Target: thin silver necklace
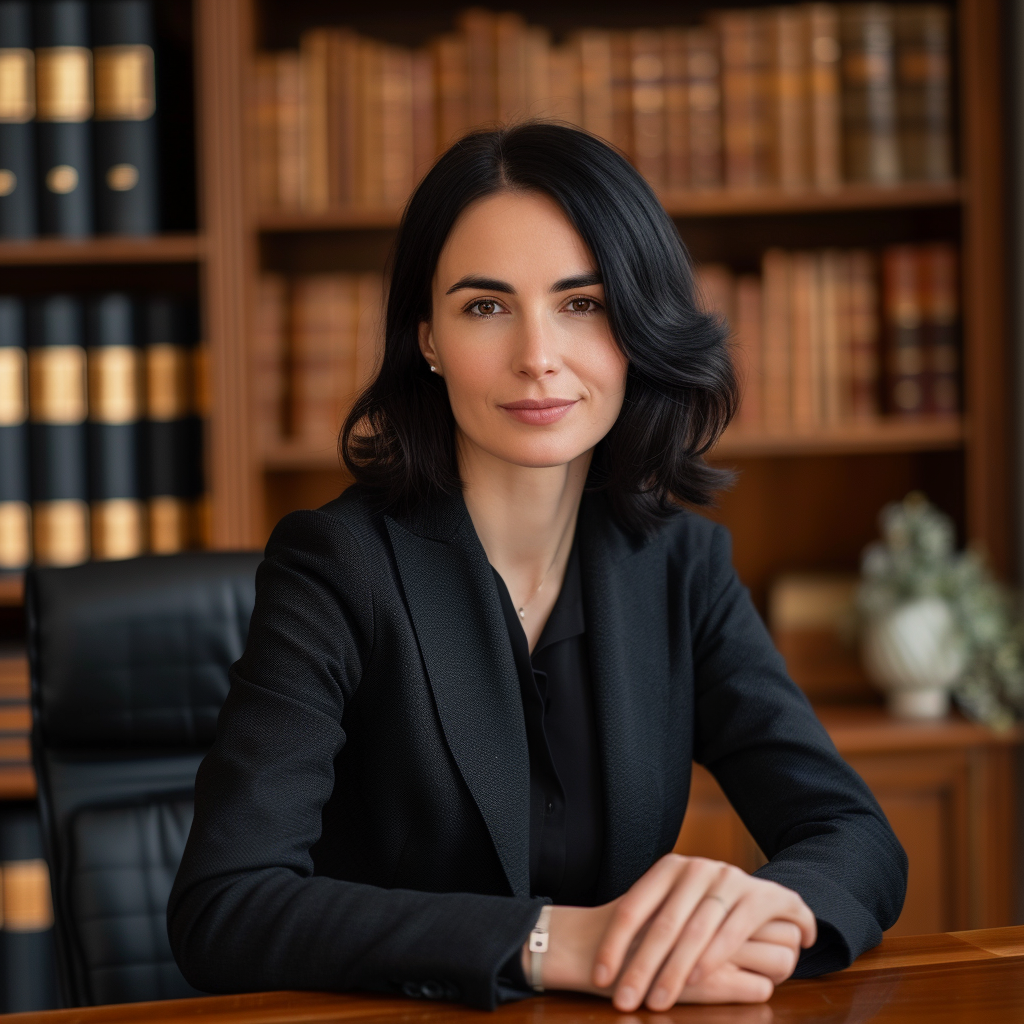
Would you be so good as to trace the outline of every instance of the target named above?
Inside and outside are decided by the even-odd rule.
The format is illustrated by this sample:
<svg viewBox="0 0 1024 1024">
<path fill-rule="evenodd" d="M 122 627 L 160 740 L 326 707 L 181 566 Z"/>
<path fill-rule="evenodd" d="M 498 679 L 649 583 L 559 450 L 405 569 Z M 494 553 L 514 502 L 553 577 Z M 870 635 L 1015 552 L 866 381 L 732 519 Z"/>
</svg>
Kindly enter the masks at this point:
<svg viewBox="0 0 1024 1024">
<path fill-rule="evenodd" d="M 552 569 L 558 560 L 558 551 L 556 548 L 556 554 L 537 587 L 525 602 L 519 606 L 518 611 L 519 617 L 524 620 L 526 614 L 525 609 L 536 597 L 539 593 Z"/>
</svg>

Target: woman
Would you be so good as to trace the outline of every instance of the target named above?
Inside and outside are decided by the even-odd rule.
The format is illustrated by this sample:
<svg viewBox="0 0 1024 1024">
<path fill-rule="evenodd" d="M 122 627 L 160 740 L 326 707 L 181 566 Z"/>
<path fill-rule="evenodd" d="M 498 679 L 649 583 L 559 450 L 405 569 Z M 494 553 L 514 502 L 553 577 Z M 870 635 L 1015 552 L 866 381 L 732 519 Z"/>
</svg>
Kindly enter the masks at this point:
<svg viewBox="0 0 1024 1024">
<path fill-rule="evenodd" d="M 840 757 L 785 670 L 734 571 L 726 531 L 678 504 L 706 505 L 723 478 L 701 460 L 732 414 L 736 396 L 722 322 L 700 309 L 686 252 L 674 227 L 641 177 L 614 151 L 582 131 L 533 123 L 469 136 L 446 153 L 412 196 L 393 255 L 383 364 L 343 428 L 340 450 L 357 484 L 319 511 L 289 514 L 275 529 L 257 578 L 257 599 L 245 654 L 235 666 L 216 741 L 197 777 L 195 820 L 167 911 L 172 945 L 185 976 L 201 990 L 354 989 L 458 1000 L 484 1008 L 543 987 L 606 994 L 620 1010 L 664 1009 L 679 1001 L 761 1001 L 783 978 L 839 969 L 876 942 L 902 909 L 906 858 L 870 792 Z M 670 855 L 686 809 L 692 759 L 710 768 L 769 860 L 754 876 L 716 862 Z"/>
</svg>

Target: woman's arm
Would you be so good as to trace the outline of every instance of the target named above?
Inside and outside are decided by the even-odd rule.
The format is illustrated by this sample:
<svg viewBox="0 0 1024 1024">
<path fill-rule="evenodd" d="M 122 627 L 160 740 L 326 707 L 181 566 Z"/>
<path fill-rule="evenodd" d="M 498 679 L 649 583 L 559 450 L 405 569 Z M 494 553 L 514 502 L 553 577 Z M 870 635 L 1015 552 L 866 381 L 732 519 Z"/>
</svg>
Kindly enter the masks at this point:
<svg viewBox="0 0 1024 1024">
<path fill-rule="evenodd" d="M 469 894 L 438 894 L 385 889 L 315 875 L 311 849 L 321 834 L 321 811 L 334 787 L 333 761 L 346 742 L 341 719 L 372 653 L 375 635 L 370 587 L 364 582 L 361 548 L 337 517 L 320 512 L 289 515 L 275 531 L 257 577 L 257 598 L 245 653 L 232 672 L 232 688 L 219 719 L 217 739 L 197 776 L 195 820 L 168 905 L 168 926 L 173 952 L 186 978 L 199 989 L 212 992 L 277 989 L 363 990 L 458 1000 L 490 1008 L 499 996 L 498 970 L 519 948 L 539 914 L 539 901 Z M 344 589 L 329 582 L 346 574 L 356 583 Z"/>
</svg>

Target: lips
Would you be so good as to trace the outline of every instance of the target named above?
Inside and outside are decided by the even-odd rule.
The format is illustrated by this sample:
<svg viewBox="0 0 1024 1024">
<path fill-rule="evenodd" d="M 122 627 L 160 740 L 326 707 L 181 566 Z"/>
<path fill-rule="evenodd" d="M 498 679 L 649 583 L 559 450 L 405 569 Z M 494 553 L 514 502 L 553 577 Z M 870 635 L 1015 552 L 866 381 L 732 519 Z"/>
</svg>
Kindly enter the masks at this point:
<svg viewBox="0 0 1024 1024">
<path fill-rule="evenodd" d="M 544 399 L 528 399 L 502 404 L 501 408 L 518 421 L 530 425 L 544 425 L 556 422 L 565 416 L 572 408 L 578 400 L 559 398 L 546 398 Z"/>
</svg>

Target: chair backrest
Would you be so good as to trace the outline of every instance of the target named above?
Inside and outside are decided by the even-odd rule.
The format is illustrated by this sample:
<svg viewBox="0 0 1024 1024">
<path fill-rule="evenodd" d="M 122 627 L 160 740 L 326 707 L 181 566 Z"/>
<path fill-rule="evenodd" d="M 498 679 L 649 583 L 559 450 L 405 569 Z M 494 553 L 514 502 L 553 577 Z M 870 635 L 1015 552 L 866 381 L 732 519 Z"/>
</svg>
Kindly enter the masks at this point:
<svg viewBox="0 0 1024 1024">
<path fill-rule="evenodd" d="M 26 602 L 33 710 L 33 750 L 44 835 L 52 878 L 60 984 L 66 1005 L 76 1006 L 182 997 L 196 994 L 175 965 L 166 934 L 166 903 L 191 825 L 195 771 L 214 737 L 217 716 L 228 691 L 228 668 L 242 654 L 254 601 L 254 577 L 261 555 L 245 552 L 143 557 L 123 562 L 98 562 L 72 568 L 33 568 L 26 578 Z"/>
</svg>

